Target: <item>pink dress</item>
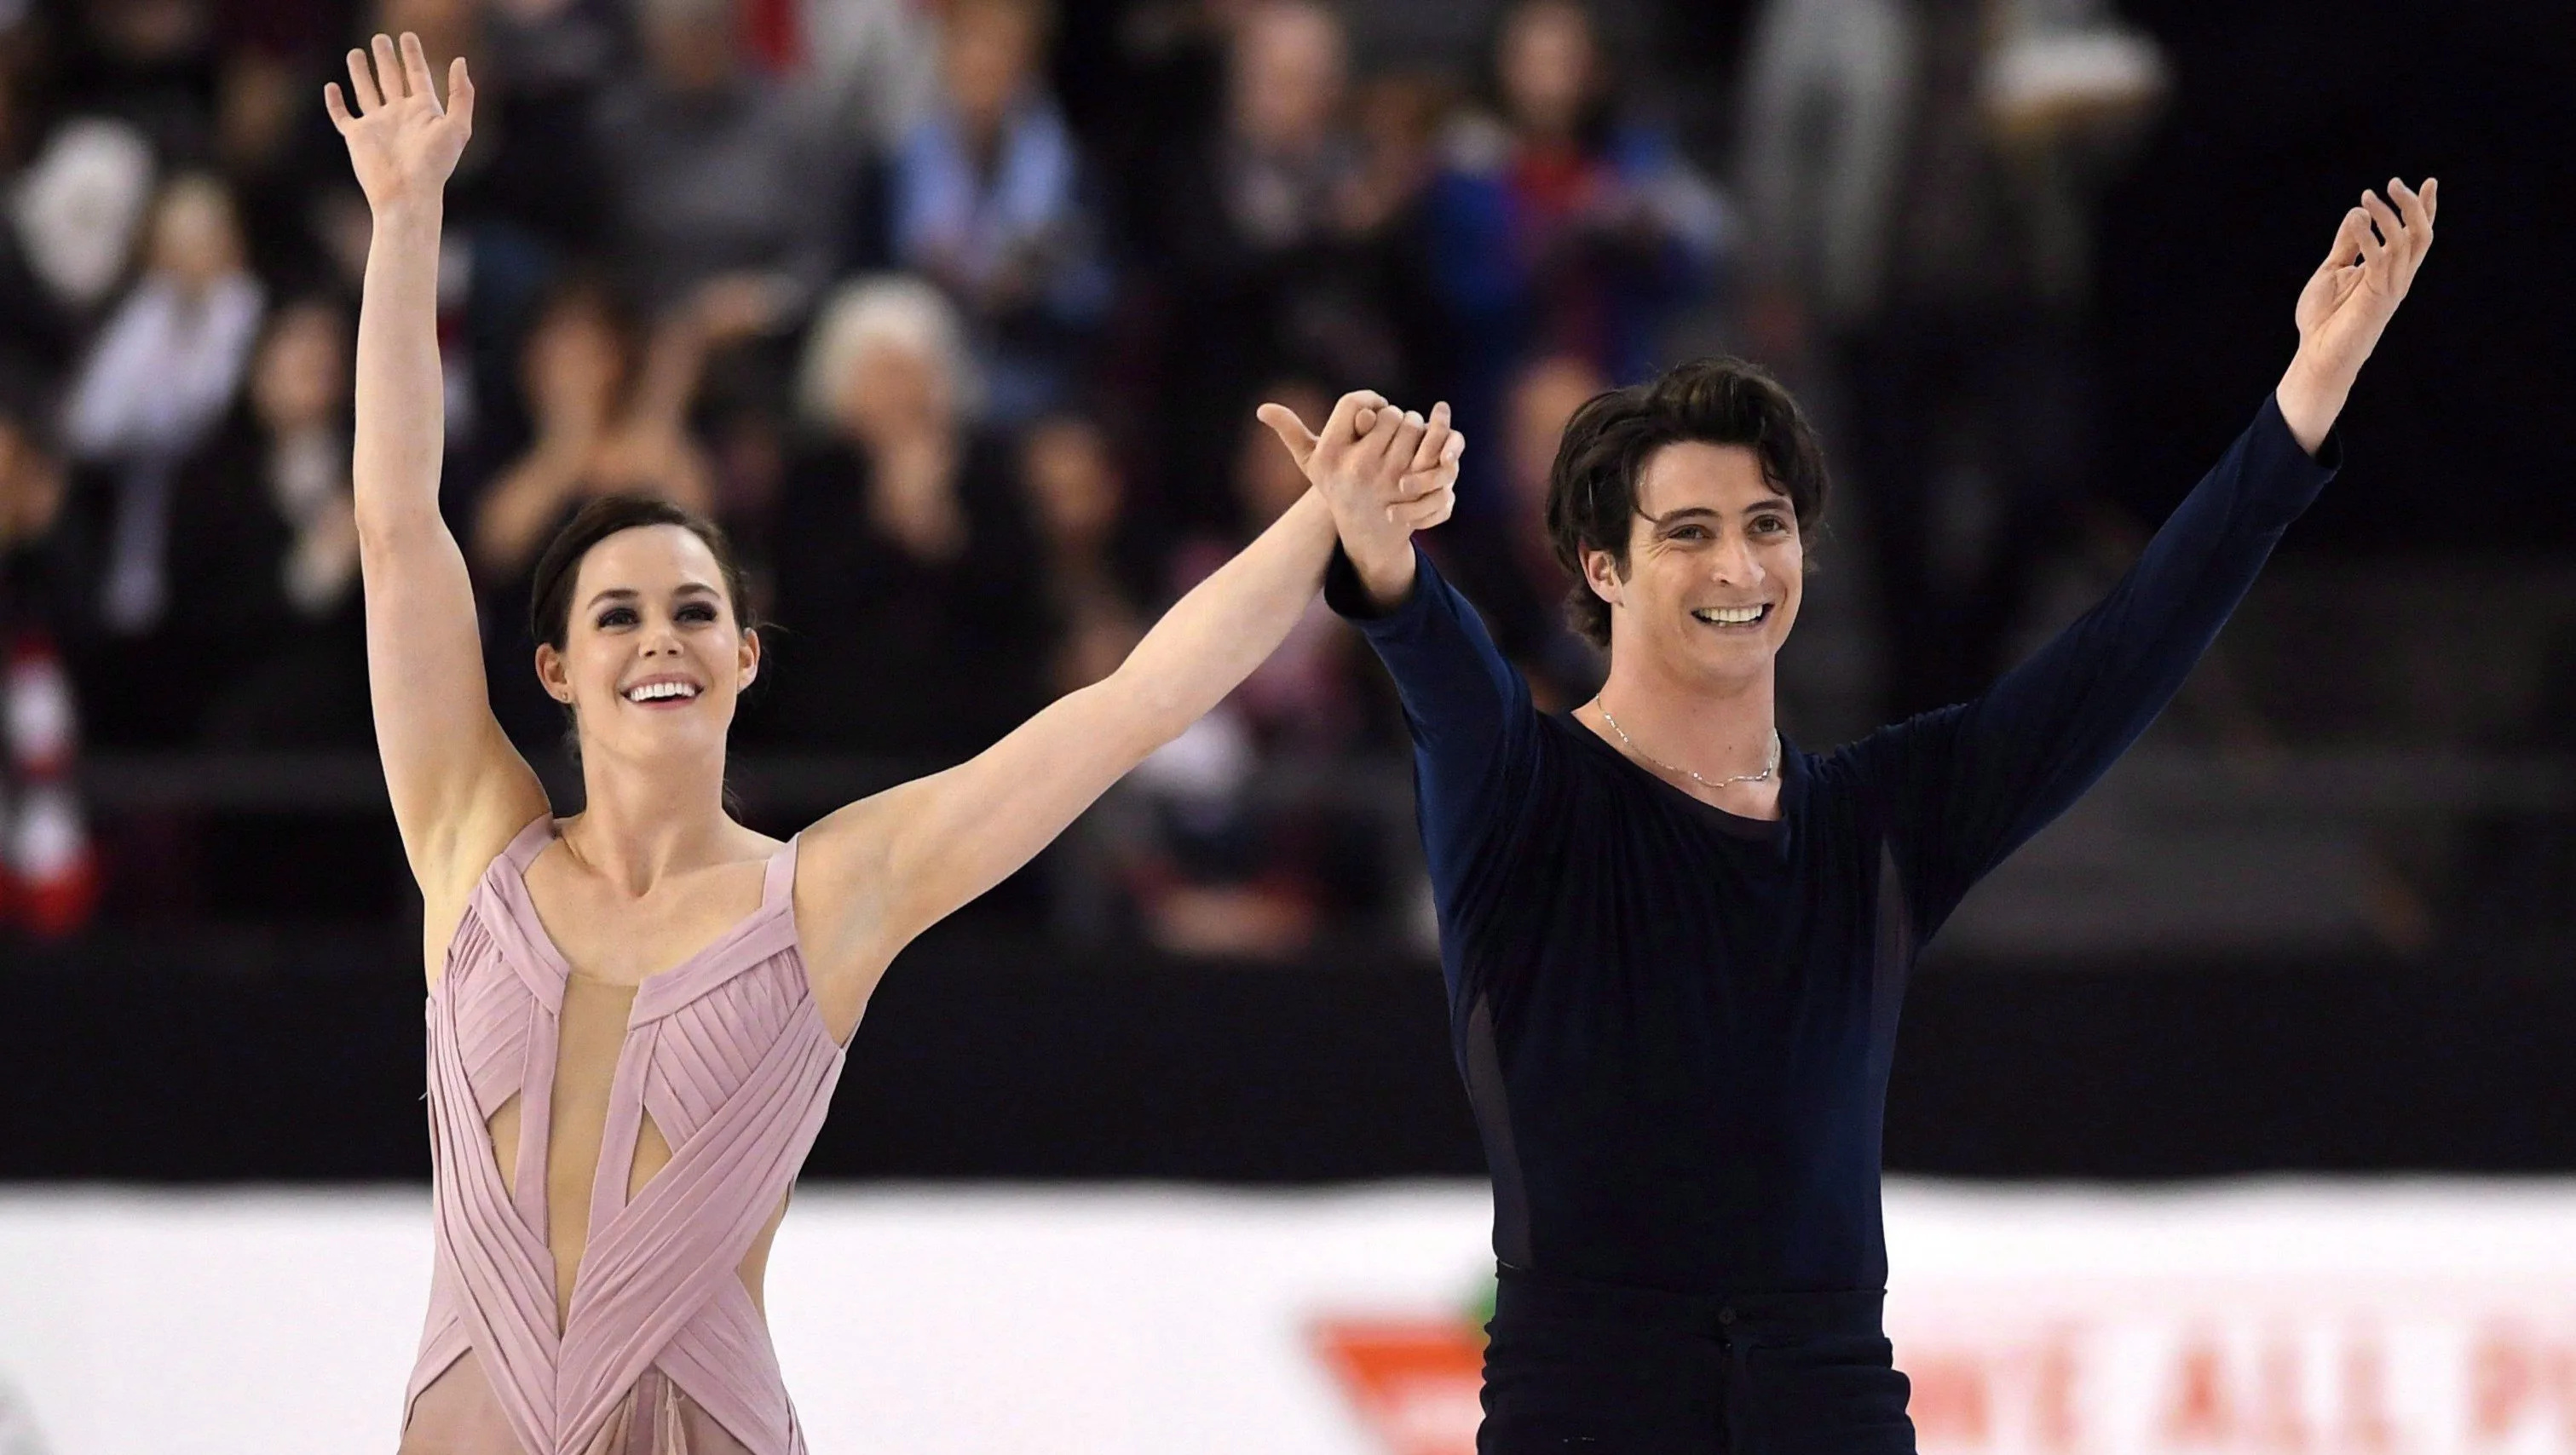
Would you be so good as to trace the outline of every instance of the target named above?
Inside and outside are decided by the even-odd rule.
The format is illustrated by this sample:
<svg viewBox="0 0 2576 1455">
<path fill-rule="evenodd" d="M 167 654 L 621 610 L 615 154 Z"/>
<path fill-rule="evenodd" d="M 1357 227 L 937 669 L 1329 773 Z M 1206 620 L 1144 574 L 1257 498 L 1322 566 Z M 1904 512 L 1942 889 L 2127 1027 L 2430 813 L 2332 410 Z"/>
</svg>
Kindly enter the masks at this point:
<svg viewBox="0 0 2576 1455">
<path fill-rule="evenodd" d="M 559 1330 L 555 1261 L 546 1234 L 549 1128 L 569 1002 L 623 1005 L 624 989 L 569 997 L 574 975 L 538 919 L 523 874 L 556 833 L 551 816 L 528 825 L 489 869 L 469 902 L 428 1003 L 428 1103 L 434 1163 L 435 1260 L 428 1321 L 406 1398 L 402 1455 L 802 1455 L 805 1445 L 762 1316 L 739 1270 L 773 1223 L 824 1119 L 843 1059 L 809 987 L 792 917 L 793 841 L 768 862 L 760 907 L 696 955 L 634 988 L 609 1078 L 585 1243 Z M 490 1122 L 517 1097 L 515 1176 L 500 1170 Z M 639 1139 L 653 1135 L 670 1157 L 629 1197 Z"/>
</svg>

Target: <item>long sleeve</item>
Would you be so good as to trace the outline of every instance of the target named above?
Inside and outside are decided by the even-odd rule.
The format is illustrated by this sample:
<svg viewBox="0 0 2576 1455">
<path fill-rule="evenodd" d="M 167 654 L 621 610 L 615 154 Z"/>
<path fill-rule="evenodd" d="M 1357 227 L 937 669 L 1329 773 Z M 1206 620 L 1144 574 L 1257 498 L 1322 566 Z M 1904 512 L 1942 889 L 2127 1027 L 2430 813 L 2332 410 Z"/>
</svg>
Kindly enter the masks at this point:
<svg viewBox="0 0 2576 1455">
<path fill-rule="evenodd" d="M 1385 664 L 1394 681 L 1413 741 L 1418 815 L 1435 894 L 1445 922 L 1475 914 L 1480 862 L 1524 801 L 1537 753 L 1538 718 L 1525 681 L 1500 652 L 1474 608 L 1417 549 L 1415 585 L 1407 601 L 1375 615 L 1351 564 L 1338 548 L 1326 574 L 1325 599 L 1334 610 L 1353 621 Z"/>
<path fill-rule="evenodd" d="M 2254 420 L 2159 530 L 2135 565 L 2105 599 L 1977 699 L 1886 729 L 1853 749 L 1865 780 L 1875 779 L 1883 794 L 1920 941 L 1929 938 L 1975 882 L 2087 791 L 2169 703 L 2242 598 L 2288 525 L 2301 514 L 2339 465 L 2339 444 L 2331 436 L 2314 461 L 2299 446 L 2268 397 Z"/>
</svg>

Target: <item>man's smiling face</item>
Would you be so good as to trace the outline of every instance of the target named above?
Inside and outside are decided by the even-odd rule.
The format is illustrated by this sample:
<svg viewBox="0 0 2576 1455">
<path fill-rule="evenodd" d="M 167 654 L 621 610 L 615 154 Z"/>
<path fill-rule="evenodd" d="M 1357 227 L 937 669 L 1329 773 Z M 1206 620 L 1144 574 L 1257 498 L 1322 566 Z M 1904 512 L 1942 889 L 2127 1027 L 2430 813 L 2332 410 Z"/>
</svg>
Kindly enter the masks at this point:
<svg viewBox="0 0 2576 1455">
<path fill-rule="evenodd" d="M 1803 585 L 1803 544 L 1792 502 L 1764 473 L 1759 456 L 1748 446 L 1682 441 L 1657 448 L 1640 471 L 1624 566 L 1607 551 L 1588 552 L 1584 571 L 1591 589 L 1611 604 L 1611 648 L 1614 659 L 1635 654 L 1675 679 L 1724 686 L 1766 669 L 1795 622 Z"/>
</svg>

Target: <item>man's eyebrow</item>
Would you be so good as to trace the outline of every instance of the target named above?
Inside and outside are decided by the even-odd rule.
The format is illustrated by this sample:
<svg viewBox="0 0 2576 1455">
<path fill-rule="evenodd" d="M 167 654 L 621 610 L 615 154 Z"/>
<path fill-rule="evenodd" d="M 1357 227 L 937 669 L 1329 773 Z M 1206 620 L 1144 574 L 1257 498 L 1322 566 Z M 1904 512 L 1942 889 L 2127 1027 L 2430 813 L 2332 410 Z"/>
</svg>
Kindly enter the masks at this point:
<svg viewBox="0 0 2576 1455">
<path fill-rule="evenodd" d="M 1721 513 L 1709 506 L 1684 506 L 1659 516 L 1650 514 L 1639 508 L 1637 514 L 1659 528 L 1686 519 L 1697 517 L 1718 518 Z"/>
</svg>

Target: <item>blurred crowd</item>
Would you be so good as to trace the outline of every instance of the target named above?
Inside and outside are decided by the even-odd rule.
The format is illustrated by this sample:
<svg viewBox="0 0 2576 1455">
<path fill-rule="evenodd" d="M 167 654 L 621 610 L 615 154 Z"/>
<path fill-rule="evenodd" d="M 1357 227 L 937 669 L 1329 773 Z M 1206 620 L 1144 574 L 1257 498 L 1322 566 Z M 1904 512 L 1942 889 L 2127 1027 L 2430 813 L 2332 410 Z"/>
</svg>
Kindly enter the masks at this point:
<svg viewBox="0 0 2576 1455">
<path fill-rule="evenodd" d="M 1933 704 L 1992 667 L 2029 563 L 1993 521 L 2036 530 L 2062 511 L 2082 471 L 2086 190 L 2155 92 L 2154 56 L 2089 0 L 1781 0 L 1728 6 L 1727 56 L 1654 64 L 1655 40 L 1700 7 L 1509 0 L 1460 45 L 1370 44 L 1411 31 L 1316 0 L 1137 0 L 1067 13 L 1021 0 L 0 0 L 0 648 L 8 653 L 4 884 L 30 926 L 77 924 L 99 872 L 73 789 L 77 753 L 362 751 L 370 746 L 349 472 L 351 341 L 369 217 L 318 99 L 349 43 L 372 31 L 417 31 L 435 63 L 463 54 L 478 80 L 477 130 L 448 195 L 440 301 L 449 448 L 442 503 L 476 578 L 494 707 L 524 750 L 557 753 L 566 726 L 530 669 L 526 577 L 553 529 L 597 492 L 649 491 L 711 515 L 744 551 L 771 659 L 736 733 L 744 751 L 952 762 L 1118 662 L 1156 612 L 1294 500 L 1304 482 L 1250 412 L 1268 398 L 1317 421 L 1346 387 L 1453 405 L 1472 442 L 1457 517 L 1433 543 L 1551 707 L 1580 703 L 1601 666 L 1560 621 L 1565 586 L 1541 530 L 1544 482 L 1562 422 L 1590 394 L 1720 346 L 1764 358 L 1824 400 L 1839 461 L 1861 476 L 1895 712 Z M 1382 842 L 1338 808 L 1252 792 L 1264 769 L 1386 755 L 1401 729 L 1354 639 L 1319 606 L 1241 692 L 1138 775 L 1115 875 L 1147 934 L 1178 947 L 1277 953 L 1383 894 Z M 1721 85 L 1740 98 L 1715 134 L 1683 135 L 1666 99 Z M 1984 545 L 1948 521 L 1944 490 L 1988 500 Z"/>
</svg>

